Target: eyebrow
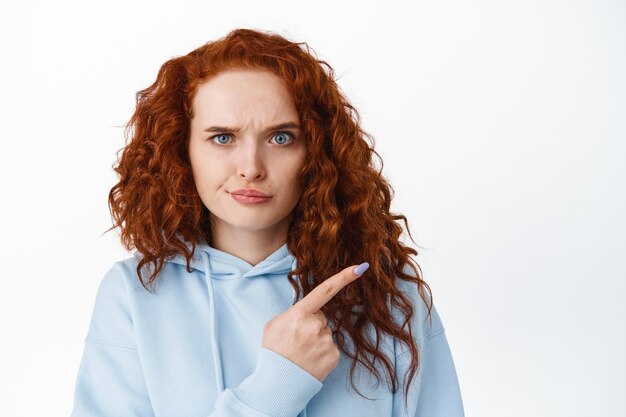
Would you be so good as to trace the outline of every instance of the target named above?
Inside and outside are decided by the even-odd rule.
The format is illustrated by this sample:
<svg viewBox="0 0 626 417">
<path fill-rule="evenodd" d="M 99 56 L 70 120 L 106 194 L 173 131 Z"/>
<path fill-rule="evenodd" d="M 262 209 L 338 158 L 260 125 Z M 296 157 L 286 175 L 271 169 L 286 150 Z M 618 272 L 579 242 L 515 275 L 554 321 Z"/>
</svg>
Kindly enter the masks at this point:
<svg viewBox="0 0 626 417">
<path fill-rule="evenodd" d="M 294 122 L 288 122 L 268 127 L 265 131 L 270 131 L 280 129 L 301 129 L 300 125 Z M 212 126 L 203 130 L 206 132 L 222 132 L 226 131 L 231 132 L 239 132 L 241 128 L 222 126 Z"/>
</svg>

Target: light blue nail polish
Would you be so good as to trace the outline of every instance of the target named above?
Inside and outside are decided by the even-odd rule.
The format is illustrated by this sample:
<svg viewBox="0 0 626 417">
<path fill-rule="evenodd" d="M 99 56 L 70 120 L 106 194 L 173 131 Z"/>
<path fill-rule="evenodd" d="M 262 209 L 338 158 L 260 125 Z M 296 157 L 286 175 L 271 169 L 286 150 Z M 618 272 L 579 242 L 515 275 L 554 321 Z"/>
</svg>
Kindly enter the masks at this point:
<svg viewBox="0 0 626 417">
<path fill-rule="evenodd" d="M 359 276 L 363 274 L 369 267 L 369 263 L 367 262 L 365 262 L 361 264 L 354 268 L 354 273 Z"/>
</svg>

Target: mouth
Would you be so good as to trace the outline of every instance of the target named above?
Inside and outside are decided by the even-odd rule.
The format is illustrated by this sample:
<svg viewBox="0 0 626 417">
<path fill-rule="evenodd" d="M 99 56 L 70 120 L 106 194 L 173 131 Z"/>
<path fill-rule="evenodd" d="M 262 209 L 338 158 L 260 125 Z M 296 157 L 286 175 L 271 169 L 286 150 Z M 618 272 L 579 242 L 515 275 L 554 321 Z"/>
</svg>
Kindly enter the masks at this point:
<svg viewBox="0 0 626 417">
<path fill-rule="evenodd" d="M 247 196 L 254 197 L 260 197 L 267 198 L 272 197 L 268 195 L 259 190 L 253 189 L 239 189 L 230 192 L 231 194 Z"/>
<path fill-rule="evenodd" d="M 250 204 L 262 203 L 270 201 L 271 197 L 272 196 L 264 197 L 254 196 L 234 193 L 230 193 L 232 198 L 236 201 L 242 203 L 252 203 Z"/>
</svg>

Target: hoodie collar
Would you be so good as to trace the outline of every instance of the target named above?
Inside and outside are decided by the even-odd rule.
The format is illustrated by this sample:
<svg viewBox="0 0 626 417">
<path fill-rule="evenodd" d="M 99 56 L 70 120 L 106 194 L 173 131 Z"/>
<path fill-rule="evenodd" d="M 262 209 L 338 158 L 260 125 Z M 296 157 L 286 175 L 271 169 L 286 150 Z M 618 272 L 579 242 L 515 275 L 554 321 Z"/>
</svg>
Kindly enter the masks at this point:
<svg viewBox="0 0 626 417">
<path fill-rule="evenodd" d="M 257 264 L 253 265 L 236 256 L 215 248 L 203 242 L 196 245 L 196 249 L 191 259 L 190 267 L 205 273 L 210 272 L 210 276 L 215 279 L 226 280 L 240 278 L 249 278 L 258 277 L 264 275 L 284 275 L 294 269 L 296 265 L 296 259 L 289 251 L 285 243 L 263 260 Z M 186 262 L 185 257 L 180 254 L 174 256 L 166 259 L 166 261 L 186 266 Z M 210 271 L 206 271 L 206 265 L 200 252 L 206 252 L 210 257 Z M 187 248 L 191 249 L 190 244 Z"/>
</svg>

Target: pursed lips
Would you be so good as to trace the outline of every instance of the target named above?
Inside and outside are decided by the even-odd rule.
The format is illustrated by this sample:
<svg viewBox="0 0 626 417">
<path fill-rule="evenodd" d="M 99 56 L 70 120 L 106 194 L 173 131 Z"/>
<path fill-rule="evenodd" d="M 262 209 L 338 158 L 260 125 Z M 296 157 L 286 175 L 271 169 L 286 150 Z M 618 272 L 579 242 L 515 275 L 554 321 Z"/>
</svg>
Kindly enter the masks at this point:
<svg viewBox="0 0 626 417">
<path fill-rule="evenodd" d="M 251 197 L 265 198 L 269 198 L 272 196 L 267 195 L 264 193 L 260 191 L 256 190 L 247 190 L 239 189 L 241 190 L 236 190 L 231 192 L 231 194 L 240 195 Z"/>
</svg>

